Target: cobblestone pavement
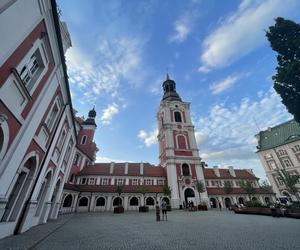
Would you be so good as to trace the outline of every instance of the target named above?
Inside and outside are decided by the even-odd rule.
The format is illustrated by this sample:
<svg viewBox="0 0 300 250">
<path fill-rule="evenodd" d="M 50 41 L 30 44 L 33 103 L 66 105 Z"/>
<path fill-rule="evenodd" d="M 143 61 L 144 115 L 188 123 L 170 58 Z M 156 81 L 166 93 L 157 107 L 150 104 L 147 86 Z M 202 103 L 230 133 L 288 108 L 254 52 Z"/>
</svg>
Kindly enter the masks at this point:
<svg viewBox="0 0 300 250">
<path fill-rule="evenodd" d="M 58 220 L 34 228 L 21 235 L 9 237 L 0 241 L 0 249 L 49 249 L 53 250 L 60 249 L 136 249 L 140 250 L 153 249 L 183 249 L 232 250 L 239 249 L 252 250 L 263 250 L 267 249 L 274 250 L 287 250 L 300 249 L 300 220 L 285 218 L 275 218 L 266 216 L 246 215 L 238 215 L 225 211 L 190 212 L 184 211 L 173 211 L 168 214 L 169 220 L 156 222 L 154 212 L 145 213 L 127 212 L 123 214 L 103 213 L 85 213 L 61 216 Z"/>
</svg>

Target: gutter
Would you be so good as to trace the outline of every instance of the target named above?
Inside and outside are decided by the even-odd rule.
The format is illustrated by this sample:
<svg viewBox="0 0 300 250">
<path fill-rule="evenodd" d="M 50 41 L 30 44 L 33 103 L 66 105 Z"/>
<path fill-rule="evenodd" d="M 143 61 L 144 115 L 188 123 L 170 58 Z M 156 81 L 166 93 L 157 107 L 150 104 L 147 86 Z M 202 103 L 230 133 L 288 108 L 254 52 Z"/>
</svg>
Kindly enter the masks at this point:
<svg viewBox="0 0 300 250">
<path fill-rule="evenodd" d="M 70 93 L 70 89 L 68 79 L 67 68 L 64 54 L 62 41 L 61 34 L 59 19 L 57 11 L 57 5 L 55 0 L 51 0 L 52 12 L 53 20 L 57 38 L 59 52 L 63 70 L 64 78 L 66 85 L 67 89 L 68 103 L 70 106 L 72 117 L 72 123 L 74 128 L 75 134 L 75 138 L 76 136 L 76 130 L 75 119 L 73 111 L 72 101 Z"/>
</svg>

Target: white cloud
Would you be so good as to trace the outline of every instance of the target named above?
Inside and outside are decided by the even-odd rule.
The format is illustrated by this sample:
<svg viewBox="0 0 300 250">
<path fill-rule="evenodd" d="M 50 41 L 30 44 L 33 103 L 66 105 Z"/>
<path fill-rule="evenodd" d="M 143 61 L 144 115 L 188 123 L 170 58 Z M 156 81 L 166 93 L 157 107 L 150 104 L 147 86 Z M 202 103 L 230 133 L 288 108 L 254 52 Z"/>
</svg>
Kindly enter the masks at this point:
<svg viewBox="0 0 300 250">
<path fill-rule="evenodd" d="M 143 143 L 147 146 L 145 147 L 149 147 L 155 144 L 157 144 L 158 140 L 157 141 L 158 129 L 156 129 L 150 132 L 147 132 L 143 130 L 140 130 L 137 136 L 138 136 L 139 139 L 143 141 Z"/>
<path fill-rule="evenodd" d="M 184 41 L 187 37 L 191 30 L 190 24 L 190 20 L 187 16 L 185 17 L 180 19 L 175 22 L 174 27 L 175 30 L 173 35 L 170 37 L 170 41 L 172 42 L 176 42 L 180 43 Z"/>
<path fill-rule="evenodd" d="M 198 19 L 199 15 L 200 15 L 198 10 L 199 8 L 200 1 L 193 1 L 188 3 L 187 4 L 186 8 L 183 12 L 179 17 L 174 23 L 173 26 L 174 26 L 174 30 L 172 34 L 169 38 L 170 43 L 171 42 L 175 42 L 180 43 L 186 40 L 188 36 L 192 31 L 194 28 L 195 21 Z"/>
<path fill-rule="evenodd" d="M 102 115 L 101 118 L 100 118 L 103 124 L 110 124 L 111 121 L 113 117 L 114 116 L 119 113 L 119 108 L 117 104 L 115 103 L 112 104 L 107 106 L 107 108 L 106 108 L 102 111 Z"/>
<path fill-rule="evenodd" d="M 108 163 L 113 162 L 117 163 L 124 162 L 131 162 L 133 161 L 124 160 L 116 159 L 108 157 L 102 156 L 97 156 L 96 159 L 96 163 Z"/>
<path fill-rule="evenodd" d="M 281 0 L 267 0 L 265 1 L 242 1 L 237 11 L 228 17 L 213 31 L 206 37 L 203 43 L 203 52 L 201 56 L 203 66 L 199 68 L 217 68 L 226 66 L 246 55 L 267 42 L 264 30 L 274 23 L 274 19 L 278 16 L 283 16 L 290 11 L 295 9 L 295 5 L 297 5 L 297 0 L 288 0 L 283 3 Z"/>
<path fill-rule="evenodd" d="M 250 167 L 251 163 L 255 164 L 252 167 L 262 174 L 261 167 L 258 163 L 255 152 L 257 143 L 254 137 L 259 131 L 286 121 L 291 118 L 281 103 L 277 94 L 271 88 L 269 91 L 256 97 L 256 101 L 245 98 L 238 104 L 226 105 L 222 103 L 212 106 L 208 114 L 200 119 L 195 124 L 197 133 L 196 137 L 199 147 L 201 157 L 210 164 L 234 165 L 237 167 Z"/>
<path fill-rule="evenodd" d="M 219 94 L 231 87 L 236 83 L 239 78 L 236 76 L 229 76 L 224 79 L 211 85 L 210 88 L 213 94 Z"/>
<path fill-rule="evenodd" d="M 93 51 L 93 57 L 87 56 L 87 53 L 76 46 L 68 50 L 66 56 L 71 87 L 75 91 L 86 93 L 87 97 L 79 97 L 81 102 L 86 103 L 86 102 L 94 104 L 100 95 L 109 95 L 113 97 L 117 96 L 119 91 L 120 82 L 124 79 L 130 86 L 135 87 L 143 82 L 144 75 L 144 71 L 142 59 L 143 49 L 143 41 L 137 38 L 121 37 L 118 39 L 103 39 L 98 43 L 98 47 Z"/>
</svg>

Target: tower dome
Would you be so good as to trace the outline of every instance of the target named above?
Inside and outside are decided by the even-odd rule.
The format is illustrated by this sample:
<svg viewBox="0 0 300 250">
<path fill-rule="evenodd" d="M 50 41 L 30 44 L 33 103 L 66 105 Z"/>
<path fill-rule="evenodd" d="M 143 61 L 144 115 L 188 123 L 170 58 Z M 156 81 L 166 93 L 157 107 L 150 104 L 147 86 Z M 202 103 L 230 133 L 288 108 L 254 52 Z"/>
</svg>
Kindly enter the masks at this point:
<svg viewBox="0 0 300 250">
<path fill-rule="evenodd" d="M 176 85 L 175 81 L 170 79 L 169 75 L 167 73 L 166 79 L 163 83 L 162 88 L 163 86 L 164 94 L 162 100 L 162 101 L 166 100 L 171 101 L 177 100 L 178 101 L 182 101 L 177 92 L 176 91 Z"/>
<path fill-rule="evenodd" d="M 83 125 L 92 125 L 97 126 L 95 122 L 96 113 L 95 108 L 94 106 L 93 109 L 89 111 L 88 116 L 88 117 L 83 123 Z"/>
</svg>

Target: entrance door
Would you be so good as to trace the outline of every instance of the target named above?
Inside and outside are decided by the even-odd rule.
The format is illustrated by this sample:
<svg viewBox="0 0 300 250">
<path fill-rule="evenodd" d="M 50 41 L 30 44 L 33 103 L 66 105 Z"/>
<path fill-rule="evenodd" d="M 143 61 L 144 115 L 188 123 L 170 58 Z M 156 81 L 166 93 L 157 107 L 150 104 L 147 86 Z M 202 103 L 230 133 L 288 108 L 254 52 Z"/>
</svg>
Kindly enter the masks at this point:
<svg viewBox="0 0 300 250">
<path fill-rule="evenodd" d="M 187 205 L 189 201 L 193 201 L 195 205 L 195 195 L 194 191 L 190 188 L 187 188 L 184 192 L 185 197 L 185 201 Z"/>
</svg>

